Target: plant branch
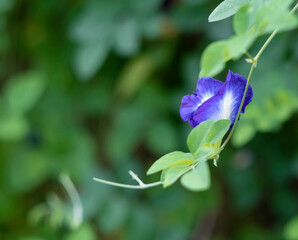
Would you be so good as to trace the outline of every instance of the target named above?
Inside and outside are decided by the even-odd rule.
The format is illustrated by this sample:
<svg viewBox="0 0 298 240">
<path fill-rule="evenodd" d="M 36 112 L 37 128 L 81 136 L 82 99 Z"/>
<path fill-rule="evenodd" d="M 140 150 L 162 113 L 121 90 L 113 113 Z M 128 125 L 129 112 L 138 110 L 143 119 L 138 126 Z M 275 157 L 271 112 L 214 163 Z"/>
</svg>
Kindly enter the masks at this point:
<svg viewBox="0 0 298 240">
<path fill-rule="evenodd" d="M 280 28 L 276 28 L 271 34 L 264 44 L 259 51 L 255 57 L 254 60 L 257 62 L 264 51 L 271 41 L 275 36 L 277 33 L 279 29 Z"/>
<path fill-rule="evenodd" d="M 130 170 L 129 173 L 135 181 L 136 180 L 139 184 L 140 185 L 135 185 L 123 184 L 114 182 L 101 179 L 97 178 L 94 177 L 93 180 L 95 181 L 109 185 L 110 185 L 123 188 L 136 189 L 144 189 L 160 185 L 163 183 L 160 181 L 148 184 L 142 183 L 144 182 L 140 180 L 137 175 Z"/>
<path fill-rule="evenodd" d="M 255 60 L 253 56 L 247 51 L 244 53 L 247 55 L 248 59 L 244 59 L 249 63 L 255 63 Z"/>
<path fill-rule="evenodd" d="M 140 186 L 144 186 L 145 184 L 139 179 L 137 175 L 130 170 L 129 169 L 129 173 L 132 177 L 132 178 L 138 182 Z"/>
</svg>

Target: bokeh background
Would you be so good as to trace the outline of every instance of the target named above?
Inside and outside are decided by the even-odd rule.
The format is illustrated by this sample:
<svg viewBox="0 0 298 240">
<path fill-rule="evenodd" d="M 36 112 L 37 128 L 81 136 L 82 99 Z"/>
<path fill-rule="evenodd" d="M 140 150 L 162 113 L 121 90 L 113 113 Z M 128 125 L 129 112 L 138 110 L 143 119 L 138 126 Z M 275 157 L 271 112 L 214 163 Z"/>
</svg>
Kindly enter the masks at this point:
<svg viewBox="0 0 298 240">
<path fill-rule="evenodd" d="M 107 240 L 181 240 L 190 239 L 207 240 L 296 239 L 298 228 L 298 113 L 297 64 L 298 60 L 297 31 L 282 33 L 274 39 L 260 60 L 252 79 L 254 98 L 242 118 L 231 142 L 222 154 L 217 168 L 211 165 L 212 187 L 206 192 L 190 192 L 182 188 L 178 183 L 166 189 L 159 187 L 146 190 L 134 190 L 120 189 L 94 182 L 92 176 L 130 184 L 135 184 L 127 172 L 130 168 L 146 182 L 158 181 L 158 174 L 149 177 L 144 174 L 150 165 L 162 155 L 175 150 L 187 151 L 186 138 L 191 128 L 178 117 L 181 97 L 194 91 L 200 67 L 200 58 L 203 50 L 211 42 L 230 37 L 233 33 L 231 19 L 215 23 L 207 23 L 208 16 L 220 2 L 219 0 L 53 0 L 0 0 L 0 6 L 0 239 L 39 240 L 43 239 L 90 240 L 100 239 Z M 79 227 L 70 227 L 72 215 L 72 203 L 59 178 L 60 173 L 66 173 L 76 186 L 83 204 L 84 214 L 83 220 Z M 250 65 L 242 58 L 236 62 L 229 62 L 228 67 L 216 78 L 224 81 L 228 70 L 247 76 Z M 265 41 L 265 36 L 258 40 L 250 50 L 251 54 L 255 54 Z"/>
</svg>

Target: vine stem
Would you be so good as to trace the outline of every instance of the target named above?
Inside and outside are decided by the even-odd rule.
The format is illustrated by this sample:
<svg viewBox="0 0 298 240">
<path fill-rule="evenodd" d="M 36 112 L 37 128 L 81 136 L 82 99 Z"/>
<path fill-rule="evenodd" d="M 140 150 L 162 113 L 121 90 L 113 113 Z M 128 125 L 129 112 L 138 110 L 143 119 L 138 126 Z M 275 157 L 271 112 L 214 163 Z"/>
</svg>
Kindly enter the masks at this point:
<svg viewBox="0 0 298 240">
<path fill-rule="evenodd" d="M 135 185 L 123 184 L 114 182 L 101 179 L 97 178 L 94 177 L 93 180 L 98 182 L 114 186 L 123 188 L 138 189 L 144 189 L 160 185 L 163 183 L 160 181 L 148 184 L 142 183 L 144 182 L 140 179 L 139 179 L 137 175 L 130 170 L 129 169 L 129 173 L 135 181 L 136 180 L 139 184 L 140 185 Z"/>
<path fill-rule="evenodd" d="M 257 63 L 257 62 L 264 51 L 269 44 L 275 36 L 277 33 L 279 29 L 280 28 L 276 28 L 269 37 L 261 48 L 257 54 L 254 59 L 256 63 Z"/>
<path fill-rule="evenodd" d="M 278 33 L 279 29 L 280 28 L 276 28 L 271 34 L 261 48 L 257 54 L 253 59 L 249 58 L 252 60 L 252 65 L 248 76 L 246 85 L 245 89 L 238 112 L 236 118 L 236 120 L 229 134 L 222 145 L 220 151 L 222 151 L 225 147 L 229 141 L 234 131 L 238 121 L 244 102 L 246 95 L 248 89 L 249 83 L 251 79 L 252 74 L 257 65 L 259 59 L 264 51 L 275 36 Z M 291 15 L 292 14 L 296 11 L 298 7 L 298 2 L 291 11 Z"/>
</svg>

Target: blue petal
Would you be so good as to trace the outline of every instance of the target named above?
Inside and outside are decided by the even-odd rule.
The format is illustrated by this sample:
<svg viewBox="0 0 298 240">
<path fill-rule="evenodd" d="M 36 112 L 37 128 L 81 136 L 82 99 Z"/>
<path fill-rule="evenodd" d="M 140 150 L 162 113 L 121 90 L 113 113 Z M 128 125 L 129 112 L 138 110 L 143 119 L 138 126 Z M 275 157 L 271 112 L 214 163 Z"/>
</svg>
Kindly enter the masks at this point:
<svg viewBox="0 0 298 240">
<path fill-rule="evenodd" d="M 220 81 L 214 79 L 210 77 L 206 77 L 199 79 L 197 83 L 196 90 L 197 97 L 200 98 L 201 102 L 202 103 L 203 103 L 215 95 L 218 91 L 223 85 L 224 83 Z"/>
<path fill-rule="evenodd" d="M 182 98 L 182 100 L 180 110 L 180 114 L 183 120 L 185 121 L 189 121 L 190 124 L 193 128 L 197 125 L 193 118 L 194 115 L 199 106 L 202 104 L 217 93 L 217 92 L 223 84 L 222 82 L 214 79 L 210 77 L 206 77 L 198 80 L 195 93 L 191 95 L 187 95 Z"/>
<path fill-rule="evenodd" d="M 190 95 L 187 95 L 183 97 L 181 103 L 180 112 L 181 118 L 185 121 L 189 121 L 191 118 L 192 120 L 193 115 L 197 109 L 200 104 L 201 104 L 201 100 L 194 94 Z"/>
<path fill-rule="evenodd" d="M 193 119 L 196 125 L 206 120 L 212 119 L 216 121 L 222 119 L 231 119 L 231 126 L 233 125 L 236 119 L 237 113 L 240 106 L 241 102 L 244 92 L 247 80 L 240 75 L 234 74 L 229 70 L 226 81 L 216 94 L 211 98 L 205 102 L 197 109 L 195 115 L 194 113 Z M 245 107 L 249 104 L 252 99 L 253 93 L 251 86 L 249 85 L 248 89 L 242 109 L 241 108 L 241 113 L 244 113 Z"/>
</svg>

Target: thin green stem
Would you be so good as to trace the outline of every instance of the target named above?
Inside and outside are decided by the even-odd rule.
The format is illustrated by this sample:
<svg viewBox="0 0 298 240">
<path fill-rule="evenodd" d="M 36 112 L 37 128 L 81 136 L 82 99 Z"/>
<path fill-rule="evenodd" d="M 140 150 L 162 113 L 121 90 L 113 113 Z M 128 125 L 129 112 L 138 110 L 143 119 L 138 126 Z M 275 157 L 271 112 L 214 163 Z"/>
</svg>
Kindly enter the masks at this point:
<svg viewBox="0 0 298 240">
<path fill-rule="evenodd" d="M 114 182 L 101 179 L 97 178 L 93 178 L 93 180 L 99 182 L 110 185 L 123 188 L 138 189 L 144 189 L 160 185 L 163 183 L 160 181 L 148 184 L 146 184 L 140 179 L 138 177 L 133 171 L 129 170 L 129 174 L 132 176 L 133 180 L 137 181 L 139 184 L 140 185 L 135 185 L 123 184 Z"/>
<path fill-rule="evenodd" d="M 129 173 L 132 177 L 132 178 L 138 182 L 140 186 L 144 186 L 145 185 L 142 180 L 139 179 L 137 175 L 130 170 L 129 169 Z"/>
<path fill-rule="evenodd" d="M 118 183 L 105 180 L 97 178 L 94 177 L 93 180 L 99 182 L 110 185 L 123 188 L 138 189 L 144 189 L 160 185 L 163 183 L 161 181 L 148 184 L 138 185 L 131 185 Z"/>
<path fill-rule="evenodd" d="M 246 54 L 248 58 L 247 60 L 250 64 L 251 63 L 255 62 L 255 60 L 253 56 L 247 51 L 244 53 Z"/>
<path fill-rule="evenodd" d="M 277 33 L 279 29 L 280 28 L 276 28 L 271 34 L 264 44 L 259 51 L 255 57 L 256 58 L 254 58 L 256 62 L 257 62 L 264 51 L 269 44 L 275 36 Z"/>
</svg>

